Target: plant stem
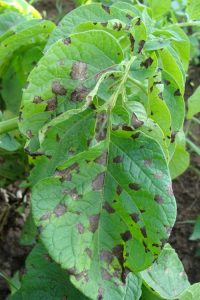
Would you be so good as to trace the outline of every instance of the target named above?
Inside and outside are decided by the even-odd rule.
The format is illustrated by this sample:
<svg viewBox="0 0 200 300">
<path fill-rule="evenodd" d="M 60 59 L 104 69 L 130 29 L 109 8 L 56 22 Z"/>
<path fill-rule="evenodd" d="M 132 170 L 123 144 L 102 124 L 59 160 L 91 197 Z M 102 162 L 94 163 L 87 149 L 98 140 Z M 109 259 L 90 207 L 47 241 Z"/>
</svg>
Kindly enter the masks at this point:
<svg viewBox="0 0 200 300">
<path fill-rule="evenodd" d="M 17 117 L 15 118 L 0 122 L 0 134 L 6 133 L 14 130 L 18 128 L 18 119 Z"/>
<path fill-rule="evenodd" d="M 130 76 L 128 76 L 128 80 L 129 80 L 134 84 L 140 88 L 146 95 L 148 95 L 147 91 L 144 85 L 137 80 L 133 78 Z"/>
<path fill-rule="evenodd" d="M 200 26 L 200 21 L 188 21 L 190 22 L 177 23 L 174 25 L 180 26 L 178 27 L 183 27 L 196 26 Z"/>
</svg>

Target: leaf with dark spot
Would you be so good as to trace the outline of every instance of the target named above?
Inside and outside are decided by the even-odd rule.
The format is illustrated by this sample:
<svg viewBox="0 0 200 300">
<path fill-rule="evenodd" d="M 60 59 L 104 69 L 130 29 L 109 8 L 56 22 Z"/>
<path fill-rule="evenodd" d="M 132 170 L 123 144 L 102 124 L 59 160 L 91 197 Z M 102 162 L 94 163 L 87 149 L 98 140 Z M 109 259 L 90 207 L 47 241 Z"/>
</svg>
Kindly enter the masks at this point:
<svg viewBox="0 0 200 300">
<path fill-rule="evenodd" d="M 119 156 L 114 157 L 113 159 L 113 163 L 122 163 L 123 161 L 123 157 L 118 155 Z"/>
<path fill-rule="evenodd" d="M 140 135 L 140 132 L 138 132 L 132 135 L 130 136 L 134 139 L 138 139 Z"/>
<path fill-rule="evenodd" d="M 77 231 L 78 229 L 79 234 L 83 234 L 84 232 L 84 228 L 83 224 L 80 223 L 76 225 Z"/>
<path fill-rule="evenodd" d="M 130 183 L 129 186 L 129 188 L 136 191 L 140 190 L 140 185 L 136 183 Z"/>
<path fill-rule="evenodd" d="M 137 223 L 139 220 L 139 214 L 137 213 L 134 213 L 130 214 L 131 219 L 135 222 Z"/>
<path fill-rule="evenodd" d="M 93 233 L 95 233 L 98 227 L 100 216 L 100 214 L 95 214 L 97 215 L 93 215 L 89 217 L 89 221 L 90 225 L 89 230 Z"/>
<path fill-rule="evenodd" d="M 109 214 L 115 213 L 115 209 L 113 209 L 109 203 L 110 202 L 105 201 L 107 202 L 104 202 L 103 207 Z"/>
<path fill-rule="evenodd" d="M 148 159 L 144 160 L 144 165 L 147 166 L 151 166 L 152 164 L 152 160 Z"/>
<path fill-rule="evenodd" d="M 98 174 L 95 179 L 94 179 L 92 183 L 92 187 L 94 191 L 98 191 L 102 189 L 104 181 L 105 175 L 105 173 L 103 172 L 99 174 Z"/>
<path fill-rule="evenodd" d="M 139 17 L 137 21 L 135 24 L 137 26 L 141 25 L 141 19 Z"/>
<path fill-rule="evenodd" d="M 104 289 L 100 287 L 98 290 L 98 293 L 97 300 L 103 300 L 104 290 Z"/>
<path fill-rule="evenodd" d="M 179 89 L 178 89 L 174 92 L 174 96 L 181 96 L 181 93 Z"/>
<path fill-rule="evenodd" d="M 134 112 L 132 115 L 132 124 L 135 129 L 139 128 L 140 127 L 144 124 L 144 122 L 139 120 Z"/>
<path fill-rule="evenodd" d="M 86 248 L 85 251 L 89 258 L 92 258 L 92 250 L 90 248 Z"/>
<path fill-rule="evenodd" d="M 124 131 L 133 131 L 133 128 L 129 126 L 125 125 L 123 125 L 122 128 Z"/>
<path fill-rule="evenodd" d="M 40 219 L 42 221 L 44 221 L 50 219 L 51 215 L 51 213 L 50 212 L 46 212 Z"/>
<path fill-rule="evenodd" d="M 101 165 L 105 165 L 107 160 L 107 152 L 106 152 L 99 157 L 95 159 L 95 163 L 97 163 Z"/>
<path fill-rule="evenodd" d="M 47 100 L 47 105 L 45 111 L 52 111 L 56 109 L 57 105 L 57 98 L 55 97 L 52 98 Z"/>
<path fill-rule="evenodd" d="M 138 52 L 140 54 L 145 44 L 145 40 L 141 40 L 139 43 Z"/>
<path fill-rule="evenodd" d="M 71 101 L 74 102 L 81 102 L 85 99 L 88 94 L 89 94 L 90 90 L 83 86 L 78 86 L 71 94 Z"/>
<path fill-rule="evenodd" d="M 52 92 L 57 95 L 62 95 L 60 96 L 66 95 L 67 92 L 63 85 L 62 85 L 57 81 L 53 81 L 52 84 Z"/>
<path fill-rule="evenodd" d="M 129 38 L 131 46 L 131 50 L 133 53 L 134 50 L 135 40 L 132 34 L 130 32 L 129 37 Z"/>
<path fill-rule="evenodd" d="M 148 68 L 149 67 L 152 65 L 153 61 L 154 60 L 150 57 L 148 58 L 143 62 L 142 61 L 141 66 L 144 66 L 147 70 Z"/>
<path fill-rule="evenodd" d="M 67 212 L 67 206 L 64 204 L 58 204 L 56 208 L 55 207 L 54 212 L 57 217 L 61 217 L 63 215 Z"/>
<path fill-rule="evenodd" d="M 134 19 L 133 18 L 131 15 L 127 14 L 126 17 L 130 20 Z"/>
<path fill-rule="evenodd" d="M 154 199 L 158 204 L 163 204 L 164 200 L 163 199 L 160 195 L 156 195 Z"/>
<path fill-rule="evenodd" d="M 118 184 L 116 191 L 117 195 L 120 195 L 121 194 L 123 190 L 121 186 L 119 185 Z"/>
<path fill-rule="evenodd" d="M 102 279 L 107 280 L 111 280 L 112 276 L 105 268 L 101 268 L 101 273 Z"/>
<path fill-rule="evenodd" d="M 87 76 L 87 64 L 85 62 L 77 61 L 75 62 L 74 62 L 72 66 L 71 77 L 74 80 L 85 80 Z"/>
<path fill-rule="evenodd" d="M 123 241 L 125 241 L 125 242 L 131 239 L 132 237 L 132 235 L 130 231 L 129 230 L 125 232 L 121 234 L 120 234 Z"/>
<path fill-rule="evenodd" d="M 113 255 L 110 251 L 104 250 L 103 249 L 100 253 L 100 259 L 104 261 L 109 265 L 113 260 Z"/>
<path fill-rule="evenodd" d="M 146 229 L 147 228 L 144 227 L 140 228 L 140 229 L 144 237 L 147 238 L 147 234 Z"/>
<path fill-rule="evenodd" d="M 83 271 L 83 272 L 76 274 L 75 273 L 75 277 L 77 281 L 84 280 L 82 281 L 88 282 L 89 281 L 88 272 L 87 271 Z"/>
<path fill-rule="evenodd" d="M 33 102 L 33 103 L 38 104 L 42 102 L 42 101 L 41 97 L 37 96 L 35 96 Z"/>
<path fill-rule="evenodd" d="M 102 4 L 102 8 L 109 14 L 110 14 L 110 7 L 106 5 Z"/>
</svg>

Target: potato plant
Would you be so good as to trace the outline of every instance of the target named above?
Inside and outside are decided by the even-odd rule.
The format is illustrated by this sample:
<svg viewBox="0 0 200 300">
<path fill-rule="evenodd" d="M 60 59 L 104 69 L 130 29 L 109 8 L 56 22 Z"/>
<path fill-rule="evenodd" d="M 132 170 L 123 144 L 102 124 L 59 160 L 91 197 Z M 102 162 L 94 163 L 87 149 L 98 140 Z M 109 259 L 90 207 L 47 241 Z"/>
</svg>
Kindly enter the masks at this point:
<svg viewBox="0 0 200 300">
<path fill-rule="evenodd" d="M 26 262 L 27 273 L 22 278 L 21 287 L 10 296 L 11 300 L 26 299 L 91 299 L 104 300 L 171 299 L 197 299 L 200 294 L 200 284 L 191 286 L 177 255 L 170 245 L 166 243 L 176 219 L 176 203 L 173 193 L 171 180 L 181 174 L 189 165 L 189 156 L 185 149 L 185 141 L 183 126 L 185 116 L 184 89 L 190 54 L 190 44 L 187 36 L 181 28 L 182 24 L 176 22 L 176 18 L 169 17 L 171 1 L 165 1 L 165 5 L 160 5 L 158 1 L 151 0 L 142 5 L 139 1 L 113 1 L 109 6 L 101 3 L 92 3 L 81 6 L 66 15 L 55 29 L 51 22 L 38 20 L 25 14 L 28 21 L 19 20 L 19 30 L 8 29 L 1 35 L 2 39 L 0 50 L 0 68 L 8 70 L 7 62 L 12 56 L 15 61 L 21 55 L 27 55 L 27 59 L 38 57 L 37 62 L 28 76 L 19 113 L 19 120 L 13 119 L 0 123 L 0 132 L 7 135 L 10 130 L 8 122 L 12 129 L 18 128 L 25 140 L 24 148 L 34 166 L 27 182 L 32 189 L 31 211 L 39 236 L 35 238 L 35 245 Z M 40 46 L 41 58 L 29 52 Z M 188 25 L 200 22 L 188 14 Z M 7 97 L 8 101 L 3 99 L 7 108 L 14 98 Z M 190 10 L 199 1 L 188 1 Z M 7 5 L 11 1 L 0 1 Z M 15 1 L 20 5 L 25 1 Z M 5 17 L 7 10 L 0 16 Z M 4 72 L 1 80 L 5 80 Z M 7 25 L 12 27 L 12 21 Z"/>
</svg>

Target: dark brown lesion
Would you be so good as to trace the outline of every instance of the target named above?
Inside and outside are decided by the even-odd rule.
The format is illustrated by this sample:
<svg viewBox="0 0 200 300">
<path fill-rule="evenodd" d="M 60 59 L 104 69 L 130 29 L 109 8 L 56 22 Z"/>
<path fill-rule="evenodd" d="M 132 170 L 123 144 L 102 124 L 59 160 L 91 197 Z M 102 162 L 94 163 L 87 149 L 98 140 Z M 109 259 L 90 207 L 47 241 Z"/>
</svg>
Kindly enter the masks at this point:
<svg viewBox="0 0 200 300">
<path fill-rule="evenodd" d="M 74 91 L 71 94 L 71 101 L 74 102 L 81 102 L 85 99 L 88 94 L 89 94 L 90 90 L 82 85 L 81 85 L 77 87 L 76 87 Z"/>
<path fill-rule="evenodd" d="M 85 62 L 77 61 L 73 63 L 72 68 L 71 74 L 70 74 L 72 79 L 75 80 L 81 80 L 81 81 L 86 79 L 87 75 L 87 68 L 88 68 L 86 63 Z"/>
<path fill-rule="evenodd" d="M 54 111 L 56 109 L 57 105 L 57 97 L 55 97 L 57 96 L 53 97 L 47 100 L 46 104 L 47 104 L 45 111 Z"/>
<path fill-rule="evenodd" d="M 58 82 L 60 81 L 53 81 L 52 84 L 52 92 L 57 95 L 63 96 L 66 95 L 67 91 L 63 85 Z"/>
</svg>

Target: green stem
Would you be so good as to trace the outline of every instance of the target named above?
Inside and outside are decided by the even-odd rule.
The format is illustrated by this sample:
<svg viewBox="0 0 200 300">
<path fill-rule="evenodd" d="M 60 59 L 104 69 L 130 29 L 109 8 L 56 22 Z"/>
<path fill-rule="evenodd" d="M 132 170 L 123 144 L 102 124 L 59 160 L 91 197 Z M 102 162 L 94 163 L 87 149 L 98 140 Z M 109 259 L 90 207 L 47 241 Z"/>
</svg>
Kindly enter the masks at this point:
<svg viewBox="0 0 200 300">
<path fill-rule="evenodd" d="M 147 91 L 144 85 L 137 80 L 133 78 L 130 76 L 128 76 L 128 80 L 130 80 L 133 84 L 137 86 L 147 95 L 148 95 Z"/>
<path fill-rule="evenodd" d="M 0 122 L 0 134 L 6 133 L 14 130 L 18 128 L 18 119 L 17 117 L 15 118 Z"/>
<path fill-rule="evenodd" d="M 178 23 L 174 24 L 180 27 L 184 27 L 195 26 L 200 26 L 200 21 L 187 21 L 189 22 Z"/>
</svg>

